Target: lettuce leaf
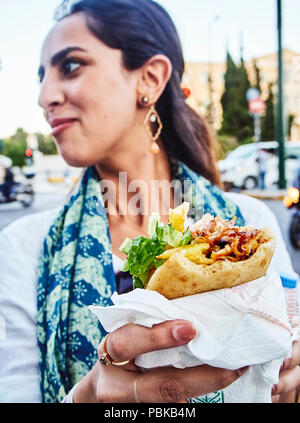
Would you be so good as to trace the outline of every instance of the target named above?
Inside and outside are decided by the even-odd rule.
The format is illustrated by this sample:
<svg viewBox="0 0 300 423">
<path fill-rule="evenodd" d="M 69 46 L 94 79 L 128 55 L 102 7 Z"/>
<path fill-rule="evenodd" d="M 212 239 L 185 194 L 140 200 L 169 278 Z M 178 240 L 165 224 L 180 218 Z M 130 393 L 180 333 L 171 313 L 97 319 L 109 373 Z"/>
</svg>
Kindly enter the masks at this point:
<svg viewBox="0 0 300 423">
<path fill-rule="evenodd" d="M 157 236 L 150 238 L 139 236 L 132 240 L 130 244 L 129 244 L 128 240 L 122 250 L 127 256 L 127 257 L 123 266 L 122 271 L 129 271 L 133 277 L 134 287 L 144 287 L 150 270 L 159 267 L 164 261 L 155 258 L 165 250 L 165 242 L 161 241 Z"/>
<path fill-rule="evenodd" d="M 123 242 L 119 249 L 121 251 L 126 254 L 128 254 L 130 250 L 132 244 L 132 240 L 131 239 L 127 237 Z"/>
<path fill-rule="evenodd" d="M 174 228 L 173 228 L 171 224 L 166 225 L 158 224 L 156 228 L 156 233 L 158 238 L 162 241 L 171 246 L 175 248 L 189 243 L 191 239 L 190 231 L 189 230 L 184 233 L 184 234 L 178 231 Z"/>
<path fill-rule="evenodd" d="M 150 220 L 148 228 L 149 238 L 143 236 L 139 236 L 132 239 L 126 238 L 119 249 L 127 256 L 123 266 L 122 271 L 129 271 L 133 278 L 133 284 L 134 288 L 144 288 L 146 282 L 151 269 L 155 268 L 156 269 L 164 263 L 164 259 L 156 259 L 156 257 L 165 251 L 167 245 L 175 248 L 189 243 L 191 239 L 190 231 L 188 230 L 183 234 L 175 229 L 169 224 L 167 225 L 160 223 L 158 215 L 154 215 Z"/>
<path fill-rule="evenodd" d="M 149 237 L 155 236 L 156 232 L 157 224 L 161 223 L 160 222 L 160 217 L 158 213 L 152 213 L 152 214 L 149 219 L 148 227 L 148 231 Z"/>
</svg>

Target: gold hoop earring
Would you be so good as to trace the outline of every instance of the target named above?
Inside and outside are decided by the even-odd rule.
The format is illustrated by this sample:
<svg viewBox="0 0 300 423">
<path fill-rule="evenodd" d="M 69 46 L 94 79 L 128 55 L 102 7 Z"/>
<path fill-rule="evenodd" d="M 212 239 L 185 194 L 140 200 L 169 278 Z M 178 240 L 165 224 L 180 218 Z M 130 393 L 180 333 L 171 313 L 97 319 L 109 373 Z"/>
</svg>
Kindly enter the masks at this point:
<svg viewBox="0 0 300 423">
<path fill-rule="evenodd" d="M 153 104 L 151 106 L 146 116 L 144 123 L 151 140 L 150 148 L 150 152 L 155 155 L 159 153 L 160 149 L 159 145 L 156 142 L 160 135 L 163 127 L 161 120 Z M 156 131 L 154 134 L 152 128 L 156 125 Z"/>
</svg>

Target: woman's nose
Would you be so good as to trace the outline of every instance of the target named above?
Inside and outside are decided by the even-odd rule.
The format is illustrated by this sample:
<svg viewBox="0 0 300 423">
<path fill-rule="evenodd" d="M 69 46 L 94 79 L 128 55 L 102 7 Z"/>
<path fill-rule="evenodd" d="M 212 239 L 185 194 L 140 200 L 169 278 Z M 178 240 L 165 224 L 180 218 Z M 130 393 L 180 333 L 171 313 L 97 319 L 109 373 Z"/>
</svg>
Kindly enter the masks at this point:
<svg viewBox="0 0 300 423">
<path fill-rule="evenodd" d="M 59 82 L 53 77 L 45 75 L 41 84 L 41 87 L 38 99 L 38 103 L 40 107 L 41 107 L 45 110 L 52 106 L 58 105 L 64 103 L 65 97 L 62 87 Z"/>
</svg>

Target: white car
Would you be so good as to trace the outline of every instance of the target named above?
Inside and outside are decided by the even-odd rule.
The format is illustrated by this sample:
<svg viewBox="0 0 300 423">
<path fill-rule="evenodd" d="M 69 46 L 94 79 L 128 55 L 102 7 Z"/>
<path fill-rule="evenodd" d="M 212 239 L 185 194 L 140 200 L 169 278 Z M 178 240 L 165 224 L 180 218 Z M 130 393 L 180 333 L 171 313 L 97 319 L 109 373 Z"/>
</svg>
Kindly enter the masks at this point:
<svg viewBox="0 0 300 423">
<path fill-rule="evenodd" d="M 267 170 L 265 178 L 265 183 L 267 188 L 271 188 L 277 186 L 279 178 L 278 149 L 278 141 L 268 141 L 266 142 L 261 142 L 246 144 L 238 147 L 227 155 L 226 159 L 218 161 L 218 167 L 221 173 L 221 178 L 225 186 L 249 190 L 254 189 L 258 187 L 258 164 L 257 160 L 258 154 L 258 150 L 262 148 L 270 152 L 270 157 L 267 164 Z M 294 177 L 297 168 L 300 167 L 300 142 L 285 142 L 285 174 L 288 186 L 290 185 Z"/>
</svg>

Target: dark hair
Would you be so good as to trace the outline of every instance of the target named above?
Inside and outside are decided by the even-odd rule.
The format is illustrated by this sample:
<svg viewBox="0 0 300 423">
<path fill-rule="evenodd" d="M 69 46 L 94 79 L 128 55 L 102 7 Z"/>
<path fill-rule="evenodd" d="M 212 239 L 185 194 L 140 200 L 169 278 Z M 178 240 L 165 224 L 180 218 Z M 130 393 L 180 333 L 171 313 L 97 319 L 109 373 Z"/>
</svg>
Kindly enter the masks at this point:
<svg viewBox="0 0 300 423">
<path fill-rule="evenodd" d="M 148 59 L 157 54 L 165 54 L 172 63 L 173 72 L 163 93 L 157 102 L 156 107 L 163 124 L 163 128 L 161 136 L 164 146 L 169 157 L 180 160 L 193 170 L 202 175 L 215 184 L 221 185 L 218 171 L 216 165 L 214 142 L 206 122 L 186 103 L 186 99 L 181 87 L 181 81 L 184 70 L 184 60 L 180 41 L 174 24 L 167 12 L 157 3 L 152 0 L 80 0 L 72 4 L 69 11 L 59 19 L 81 12 L 85 13 L 87 18 L 87 25 L 91 32 L 107 46 L 122 50 L 124 66 L 129 70 L 139 69 Z"/>
</svg>

